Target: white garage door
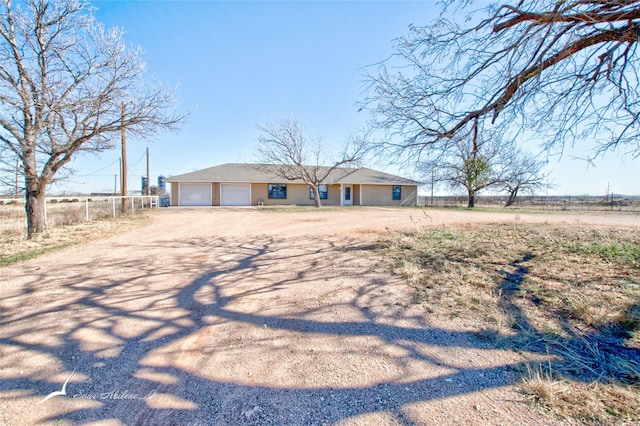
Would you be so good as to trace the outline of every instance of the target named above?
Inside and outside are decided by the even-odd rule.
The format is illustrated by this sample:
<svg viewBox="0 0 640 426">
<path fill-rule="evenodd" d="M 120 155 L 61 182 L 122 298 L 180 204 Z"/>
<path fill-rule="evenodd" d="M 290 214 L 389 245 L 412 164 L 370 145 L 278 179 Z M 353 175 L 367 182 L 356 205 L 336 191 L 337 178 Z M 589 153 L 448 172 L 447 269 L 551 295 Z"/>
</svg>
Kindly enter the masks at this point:
<svg viewBox="0 0 640 426">
<path fill-rule="evenodd" d="M 212 206 L 212 187 L 210 183 L 180 183 L 179 190 L 179 206 Z"/>
<path fill-rule="evenodd" d="M 249 206 L 251 203 L 250 197 L 251 189 L 250 184 L 221 184 L 221 206 Z"/>
</svg>

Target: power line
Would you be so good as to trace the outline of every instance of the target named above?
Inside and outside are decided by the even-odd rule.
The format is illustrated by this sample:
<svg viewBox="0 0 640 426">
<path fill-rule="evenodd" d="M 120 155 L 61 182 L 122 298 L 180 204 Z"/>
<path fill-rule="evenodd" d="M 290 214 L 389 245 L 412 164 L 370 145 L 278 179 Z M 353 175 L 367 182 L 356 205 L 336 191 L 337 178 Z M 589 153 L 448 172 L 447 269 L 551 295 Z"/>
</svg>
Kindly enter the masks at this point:
<svg viewBox="0 0 640 426">
<path fill-rule="evenodd" d="M 100 172 L 110 167 L 119 161 L 119 159 L 116 160 L 103 168 L 102 168 L 91 173 L 82 175 L 76 175 L 76 177 L 81 177 L 92 176 L 99 172 Z"/>
<path fill-rule="evenodd" d="M 87 174 L 77 175 L 75 175 L 75 177 L 79 177 L 96 176 L 96 177 L 103 176 L 112 176 L 111 174 L 109 175 L 98 175 L 96 174 L 112 166 L 120 161 L 120 159 L 116 159 L 111 163 L 104 167 Z M 140 163 L 145 157 L 146 156 L 146 152 L 144 152 L 140 158 L 133 164 L 127 166 L 128 171 L 129 170 L 133 167 Z"/>
<path fill-rule="evenodd" d="M 146 156 L 146 152 L 144 152 L 138 161 L 133 164 L 127 166 L 129 167 L 126 167 L 130 170 L 133 166 L 135 166 L 142 161 L 142 159 Z"/>
</svg>

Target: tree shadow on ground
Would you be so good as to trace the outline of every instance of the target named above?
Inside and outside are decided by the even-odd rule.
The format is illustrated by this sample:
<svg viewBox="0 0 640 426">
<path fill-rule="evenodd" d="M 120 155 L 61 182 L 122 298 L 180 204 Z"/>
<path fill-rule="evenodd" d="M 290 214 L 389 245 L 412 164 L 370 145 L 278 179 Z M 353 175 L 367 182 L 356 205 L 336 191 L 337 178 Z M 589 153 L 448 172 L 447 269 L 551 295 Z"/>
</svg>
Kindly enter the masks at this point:
<svg viewBox="0 0 640 426">
<path fill-rule="evenodd" d="M 78 259 L 67 266 L 23 271 L 14 289 L 6 291 L 2 300 L 1 348 L 2 394 L 11 416 L 33 407 L 35 421 L 70 421 L 74 423 L 111 419 L 127 424 L 288 424 L 333 423 L 363 415 L 383 414 L 396 423 L 413 424 L 417 421 L 413 405 L 515 384 L 526 362 L 509 350 L 521 343 L 517 336 L 497 344 L 476 338 L 476 333 L 434 327 L 388 292 L 390 275 L 367 256 L 369 247 L 352 238 L 305 241 L 288 238 L 264 237 L 245 242 L 222 238 L 199 238 L 177 241 L 157 241 L 132 245 L 130 257 Z M 515 312 L 519 324 L 530 333 L 526 318 L 510 300 L 527 270 L 519 263 L 503 284 L 503 308 Z M 67 388 L 67 397 L 57 397 L 39 404 L 46 394 L 58 390 L 73 369 L 75 373 Z M 485 350 L 507 355 L 507 359 L 475 364 L 473 358 Z M 547 356 L 542 346 L 526 349 Z M 171 260 L 155 254 L 172 252 Z M 257 364 L 260 372 L 250 371 Z"/>
<path fill-rule="evenodd" d="M 554 357 L 555 361 L 548 364 L 549 373 L 582 382 L 591 382 L 600 381 L 604 383 L 616 382 L 628 385 L 640 386 L 640 349 L 626 346 L 625 341 L 629 334 L 612 333 L 613 324 L 605 325 L 595 330 L 587 331 L 576 328 L 566 320 L 561 321 L 565 335 L 538 330 L 529 320 L 522 308 L 515 302 L 516 296 L 522 289 L 523 282 L 529 272 L 526 264 L 536 256 L 529 253 L 511 264 L 513 271 L 504 271 L 505 278 L 498 288 L 500 296 L 499 307 L 514 318 L 514 327 L 519 334 L 505 341 L 507 345 L 516 350 L 524 350 L 536 353 L 546 353 Z M 634 306 L 630 306 L 627 312 L 635 312 Z M 556 316 L 560 318 L 564 315 L 560 312 L 555 312 Z M 630 329 L 635 331 L 633 323 Z M 537 304 L 535 299 L 531 302 Z"/>
</svg>

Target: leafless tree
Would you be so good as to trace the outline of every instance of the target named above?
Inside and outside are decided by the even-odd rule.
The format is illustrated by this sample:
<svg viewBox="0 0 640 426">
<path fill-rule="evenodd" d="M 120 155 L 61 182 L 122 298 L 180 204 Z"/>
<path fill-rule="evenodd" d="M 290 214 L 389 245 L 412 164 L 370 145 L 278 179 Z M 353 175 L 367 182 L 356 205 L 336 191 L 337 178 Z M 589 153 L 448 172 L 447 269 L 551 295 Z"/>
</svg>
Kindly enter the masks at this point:
<svg viewBox="0 0 640 426">
<path fill-rule="evenodd" d="M 623 147 L 635 156 L 640 155 L 640 98 L 638 53 L 637 48 L 640 31 L 640 0 L 517 0 L 513 3 L 492 4 L 481 10 L 473 10 L 473 1 L 444 1 L 442 13 L 435 23 L 426 27 L 411 26 L 407 36 L 396 40 L 395 54 L 369 75 L 372 91 L 365 104 L 375 112 L 375 125 L 389 130 L 394 139 L 384 145 L 407 157 L 414 157 L 430 147 L 448 143 L 456 134 L 466 134 L 473 125 L 496 126 L 515 136 L 521 134 L 543 142 L 549 147 L 561 149 L 565 144 L 594 143 L 590 151 L 595 155 L 605 150 Z"/>
<path fill-rule="evenodd" d="M 514 204 L 518 195 L 524 193 L 534 193 L 536 190 L 544 188 L 550 174 L 544 171 L 545 162 L 539 159 L 527 152 L 519 151 L 512 154 L 508 160 L 506 167 L 506 175 L 504 179 L 503 187 L 507 190 L 509 195 L 504 207 L 508 207 Z"/>
<path fill-rule="evenodd" d="M 149 136 L 160 130 L 176 128 L 185 116 L 175 112 L 173 95 L 161 87 L 153 87 L 145 82 L 145 67 L 139 50 L 125 46 L 121 30 L 107 30 L 94 20 L 89 4 L 82 0 L 27 0 L 15 3 L 10 0 L 0 0 L 0 141 L 3 151 L 9 151 L 19 159 L 25 178 L 26 208 L 29 239 L 44 230 L 44 207 L 46 188 L 53 178 L 78 152 L 89 151 L 98 152 L 112 147 L 112 142 L 123 127 L 140 136 Z"/>
<path fill-rule="evenodd" d="M 363 135 L 350 137 L 340 155 L 337 159 L 331 160 L 320 138 L 311 138 L 300 121 L 295 118 L 282 118 L 276 123 L 271 123 L 259 127 L 262 133 L 258 138 L 257 153 L 258 161 L 278 176 L 286 180 L 301 180 L 309 185 L 314 195 L 314 203 L 316 207 L 321 207 L 321 202 L 319 188 L 330 176 L 333 171 L 339 167 L 352 166 L 359 163 L 367 152 L 368 147 L 367 138 Z"/>
</svg>

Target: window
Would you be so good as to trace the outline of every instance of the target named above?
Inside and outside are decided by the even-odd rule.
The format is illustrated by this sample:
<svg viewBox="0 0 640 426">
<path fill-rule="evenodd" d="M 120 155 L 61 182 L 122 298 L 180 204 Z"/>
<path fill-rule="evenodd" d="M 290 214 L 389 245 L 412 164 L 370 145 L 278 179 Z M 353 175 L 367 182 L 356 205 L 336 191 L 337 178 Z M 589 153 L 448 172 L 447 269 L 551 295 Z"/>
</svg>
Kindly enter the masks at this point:
<svg viewBox="0 0 640 426">
<path fill-rule="evenodd" d="M 323 184 L 320 184 L 318 188 L 319 195 L 321 200 L 325 200 L 329 198 L 328 197 L 327 185 Z M 310 194 L 310 199 L 313 200 L 315 199 L 315 195 L 312 187 L 309 188 Z"/>
<path fill-rule="evenodd" d="M 392 190 L 392 199 L 395 200 L 401 200 L 401 185 L 393 185 Z"/>
<path fill-rule="evenodd" d="M 287 198 L 286 193 L 286 184 L 269 184 L 268 187 L 268 198 L 271 199 L 285 199 Z"/>
</svg>

